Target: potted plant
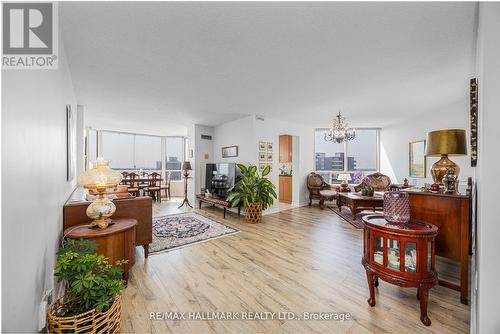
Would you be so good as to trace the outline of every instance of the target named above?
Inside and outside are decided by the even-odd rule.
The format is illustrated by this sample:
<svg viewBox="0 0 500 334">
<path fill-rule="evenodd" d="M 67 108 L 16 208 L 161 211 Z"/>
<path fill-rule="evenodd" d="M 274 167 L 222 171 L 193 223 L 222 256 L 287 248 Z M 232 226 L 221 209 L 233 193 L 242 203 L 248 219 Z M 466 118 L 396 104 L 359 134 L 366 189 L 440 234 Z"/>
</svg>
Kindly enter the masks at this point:
<svg viewBox="0 0 500 334">
<path fill-rule="evenodd" d="M 257 168 L 254 164 L 247 167 L 241 164 L 237 164 L 242 174 L 236 181 L 234 188 L 229 193 L 227 199 L 233 207 L 241 203 L 245 209 L 245 217 L 247 223 L 260 223 L 262 219 L 262 211 L 272 205 L 277 197 L 275 190 L 275 187 L 269 179 L 265 178 L 270 172 L 271 168 L 269 165 L 264 168 L 261 175 L 257 172 Z"/>
<path fill-rule="evenodd" d="M 363 178 L 363 181 L 361 185 L 362 186 L 361 191 L 361 195 L 366 196 L 374 196 L 374 188 L 369 185 L 370 184 L 370 180 L 367 176 Z"/>
<path fill-rule="evenodd" d="M 64 296 L 56 301 L 49 307 L 48 313 L 49 333 L 56 333 L 70 332 L 79 333 L 119 333 L 121 317 L 121 294 L 125 286 L 122 278 L 123 270 L 120 266 L 128 262 L 126 260 L 116 261 L 114 266 L 110 264 L 105 256 L 95 253 L 98 244 L 91 240 L 81 240 L 63 239 L 63 244 L 58 255 L 55 273 L 59 280 L 65 287 Z"/>
</svg>

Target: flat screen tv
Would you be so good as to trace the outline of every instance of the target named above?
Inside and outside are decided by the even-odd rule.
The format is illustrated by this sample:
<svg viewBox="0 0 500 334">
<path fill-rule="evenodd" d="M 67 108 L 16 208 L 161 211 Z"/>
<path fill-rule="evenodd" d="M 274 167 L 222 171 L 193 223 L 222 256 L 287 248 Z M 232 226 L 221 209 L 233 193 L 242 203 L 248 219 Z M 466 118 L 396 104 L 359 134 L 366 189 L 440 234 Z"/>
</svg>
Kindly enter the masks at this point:
<svg viewBox="0 0 500 334">
<path fill-rule="evenodd" d="M 239 170 L 235 163 L 211 163 L 206 165 L 206 173 L 205 188 L 209 190 L 213 194 L 222 197 L 226 197 L 229 190 L 234 187 L 236 177 L 240 174 Z"/>
</svg>

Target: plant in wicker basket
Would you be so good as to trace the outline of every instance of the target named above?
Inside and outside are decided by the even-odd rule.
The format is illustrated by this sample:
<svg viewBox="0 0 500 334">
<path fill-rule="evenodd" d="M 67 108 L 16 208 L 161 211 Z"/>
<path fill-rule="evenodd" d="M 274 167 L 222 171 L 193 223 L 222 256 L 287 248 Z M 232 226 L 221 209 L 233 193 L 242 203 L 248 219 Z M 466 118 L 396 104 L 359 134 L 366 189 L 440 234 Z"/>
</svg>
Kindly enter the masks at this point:
<svg viewBox="0 0 500 334">
<path fill-rule="evenodd" d="M 92 240 L 74 240 L 68 239 L 63 241 L 63 245 L 58 255 L 55 274 L 65 286 L 64 297 L 54 302 L 49 309 L 48 315 L 50 332 L 60 333 L 67 332 L 95 333 L 99 332 L 118 333 L 120 329 L 121 307 L 121 293 L 125 286 L 122 277 L 123 271 L 121 267 L 127 260 L 117 261 L 112 266 L 106 257 L 95 253 L 98 245 Z"/>
<path fill-rule="evenodd" d="M 260 176 L 255 165 L 251 165 L 247 167 L 241 164 L 237 164 L 242 174 L 236 181 L 234 188 L 229 193 L 227 199 L 233 207 L 241 203 L 242 203 L 245 209 L 245 218 L 248 223 L 257 223 L 261 222 L 262 216 L 262 211 L 274 203 L 274 201 L 277 197 L 275 190 L 275 187 L 269 179 L 265 178 L 270 172 L 271 170 L 270 166 L 266 166 Z"/>
</svg>

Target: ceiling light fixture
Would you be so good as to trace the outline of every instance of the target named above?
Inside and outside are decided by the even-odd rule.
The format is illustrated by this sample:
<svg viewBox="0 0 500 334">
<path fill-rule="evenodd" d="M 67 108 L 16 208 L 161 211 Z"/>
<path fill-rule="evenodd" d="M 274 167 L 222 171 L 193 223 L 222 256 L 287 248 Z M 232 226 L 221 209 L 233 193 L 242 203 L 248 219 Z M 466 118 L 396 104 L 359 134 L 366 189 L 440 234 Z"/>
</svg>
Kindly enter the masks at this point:
<svg viewBox="0 0 500 334">
<path fill-rule="evenodd" d="M 338 143 L 346 142 L 351 140 L 355 138 L 355 128 L 349 128 L 348 124 L 343 116 L 342 116 L 340 110 L 334 121 L 333 119 L 332 125 L 329 130 L 325 130 L 324 137 L 325 141 L 332 141 Z"/>
</svg>

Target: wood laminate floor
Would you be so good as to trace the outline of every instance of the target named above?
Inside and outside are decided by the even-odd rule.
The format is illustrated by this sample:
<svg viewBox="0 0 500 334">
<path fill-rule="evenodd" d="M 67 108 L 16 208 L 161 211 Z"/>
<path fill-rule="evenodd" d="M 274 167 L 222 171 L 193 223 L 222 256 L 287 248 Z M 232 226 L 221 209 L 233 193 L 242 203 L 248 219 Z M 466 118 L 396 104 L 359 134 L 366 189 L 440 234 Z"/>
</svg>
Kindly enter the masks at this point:
<svg viewBox="0 0 500 334">
<path fill-rule="evenodd" d="M 145 261 L 141 247 L 137 248 L 136 259 L 123 300 L 122 331 L 126 333 L 320 333 L 420 332 L 425 333 L 465 333 L 469 331 L 469 306 L 460 304 L 458 292 L 437 285 L 430 292 L 428 314 L 433 324 L 429 327 L 423 326 L 419 319 L 419 306 L 415 289 L 400 288 L 381 281 L 376 293 L 377 305 L 371 308 L 366 301 L 369 295 L 364 268 L 361 264 L 362 242 L 362 231 L 354 228 L 331 211 L 314 206 L 297 208 L 265 216 L 262 223 L 257 225 L 246 224 L 243 217 L 230 213 L 224 221 L 220 210 L 209 207 L 197 211 L 213 219 L 239 229 L 240 233 L 149 257 Z M 239 312 L 234 315 L 241 317 L 244 312 L 272 312 L 303 317 L 303 312 L 341 312 L 350 314 L 351 319 L 346 321 L 320 320 L 179 320 L 150 320 L 150 312 L 185 312 L 187 318 L 190 312 Z M 154 205 L 154 214 L 159 215 L 177 212 L 178 200 Z"/>
</svg>

